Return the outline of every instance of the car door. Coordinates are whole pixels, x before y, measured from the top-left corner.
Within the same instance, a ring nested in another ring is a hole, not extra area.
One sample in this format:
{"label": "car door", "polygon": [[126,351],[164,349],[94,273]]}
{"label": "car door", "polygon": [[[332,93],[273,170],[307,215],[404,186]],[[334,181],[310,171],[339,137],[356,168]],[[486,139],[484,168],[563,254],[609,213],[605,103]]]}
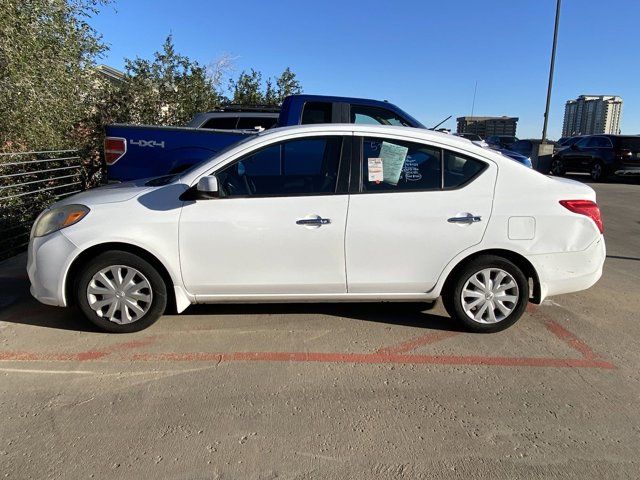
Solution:
{"label": "car door", "polygon": [[346,293],[346,282],[344,252],[344,233],[348,202],[346,187],[339,187],[339,168],[341,155],[349,162],[350,142],[340,135],[300,137],[269,144],[224,164],[215,171],[220,189],[220,198],[186,202],[182,209],[179,234],[182,275],[186,289],[200,300],[222,296],[289,294]]}
{"label": "car door", "polygon": [[445,267],[456,255],[481,241],[490,218],[497,167],[492,162],[479,160],[463,153],[443,149],[438,146],[392,136],[361,137],[355,136],[354,169],[361,173],[358,181],[351,181],[357,187],[350,199],[346,236],[347,285],[349,293],[423,293],[432,290]]}
{"label": "car door", "polygon": [[578,141],[566,149],[561,154],[566,171],[570,172],[575,171],[582,171],[582,160],[588,153],[586,152],[588,143],[590,142],[591,137],[587,136],[582,138]]}

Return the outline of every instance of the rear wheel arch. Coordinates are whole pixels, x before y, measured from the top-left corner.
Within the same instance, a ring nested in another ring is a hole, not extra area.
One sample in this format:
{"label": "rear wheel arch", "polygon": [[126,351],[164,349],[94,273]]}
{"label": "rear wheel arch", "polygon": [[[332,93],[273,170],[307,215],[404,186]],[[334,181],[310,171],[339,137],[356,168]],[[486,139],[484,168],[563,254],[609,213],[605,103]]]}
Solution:
{"label": "rear wheel arch", "polygon": [[169,272],[164,265],[155,255],[140,247],[130,244],[118,242],[110,242],[95,245],[88,248],[79,254],[73,261],[69,268],[65,277],[65,285],[64,289],[66,304],[71,306],[75,301],[75,295],[73,291],[75,281],[82,271],[82,267],[99,254],[109,251],[124,251],[138,256],[152,265],[158,272],[162,278],[165,284],[167,292],[167,311],[175,311],[176,307],[176,301],[174,289],[174,282]]}
{"label": "rear wheel arch", "polygon": [[468,263],[481,256],[490,255],[504,258],[512,262],[519,268],[530,281],[531,285],[531,293],[530,300],[532,303],[539,304],[541,300],[541,287],[539,278],[536,269],[527,258],[516,252],[504,249],[488,249],[475,252],[459,261],[453,269],[449,272],[441,290],[441,295],[449,291],[452,283],[459,273]]}

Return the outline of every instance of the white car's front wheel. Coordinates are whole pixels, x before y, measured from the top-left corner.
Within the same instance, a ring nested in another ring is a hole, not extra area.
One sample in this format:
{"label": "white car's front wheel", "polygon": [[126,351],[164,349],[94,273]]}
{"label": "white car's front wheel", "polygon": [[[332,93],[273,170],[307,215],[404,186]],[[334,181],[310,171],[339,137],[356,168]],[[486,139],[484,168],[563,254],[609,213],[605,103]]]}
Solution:
{"label": "white car's front wheel", "polygon": [[87,318],[101,329],[115,333],[127,333],[141,330],[153,324],[164,312],[167,301],[166,286],[161,276],[149,262],[131,253],[122,251],[108,251],[97,256],[85,265],[77,278],[75,288],[77,303]]}
{"label": "white car's front wheel", "polygon": [[518,266],[506,259],[498,256],[486,255],[474,259],[457,272],[444,293],[444,304],[450,316],[460,321],[470,330],[476,332],[493,332],[505,329],[516,322],[523,315],[529,296],[529,288],[527,278]]}

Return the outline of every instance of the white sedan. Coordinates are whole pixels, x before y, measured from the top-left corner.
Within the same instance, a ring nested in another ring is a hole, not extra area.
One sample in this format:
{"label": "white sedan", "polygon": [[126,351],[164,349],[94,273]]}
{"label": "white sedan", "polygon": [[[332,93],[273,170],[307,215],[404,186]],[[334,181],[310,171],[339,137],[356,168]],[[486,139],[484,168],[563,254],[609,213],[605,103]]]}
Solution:
{"label": "white sedan", "polygon": [[441,295],[448,313],[472,331],[486,332],[504,329],[520,319],[528,302],[540,303],[546,297],[590,288],[601,276],[605,255],[603,228],[593,189],[580,183],[542,175],[501,155],[457,137],[421,129],[362,125],[312,125],[269,130],[234,146],[181,174],[101,187],[69,197],[45,210],[34,223],[29,248],[28,268],[32,294],[42,303],[59,306],[77,305],[89,320],[108,332],[134,332],[150,326],[170,305],[180,313],[193,303],[252,302],[433,302]]}

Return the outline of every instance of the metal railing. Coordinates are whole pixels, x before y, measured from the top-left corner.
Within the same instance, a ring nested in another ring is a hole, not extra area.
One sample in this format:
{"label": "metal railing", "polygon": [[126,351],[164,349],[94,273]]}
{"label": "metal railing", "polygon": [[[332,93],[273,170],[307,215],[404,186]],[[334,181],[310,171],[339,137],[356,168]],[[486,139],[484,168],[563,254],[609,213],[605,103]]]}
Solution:
{"label": "metal railing", "polygon": [[13,153],[0,153],[0,260],[23,251],[28,243],[31,225],[39,213],[50,204],[62,198],[85,189],[84,171],[81,158],[76,150],[50,150]]}

